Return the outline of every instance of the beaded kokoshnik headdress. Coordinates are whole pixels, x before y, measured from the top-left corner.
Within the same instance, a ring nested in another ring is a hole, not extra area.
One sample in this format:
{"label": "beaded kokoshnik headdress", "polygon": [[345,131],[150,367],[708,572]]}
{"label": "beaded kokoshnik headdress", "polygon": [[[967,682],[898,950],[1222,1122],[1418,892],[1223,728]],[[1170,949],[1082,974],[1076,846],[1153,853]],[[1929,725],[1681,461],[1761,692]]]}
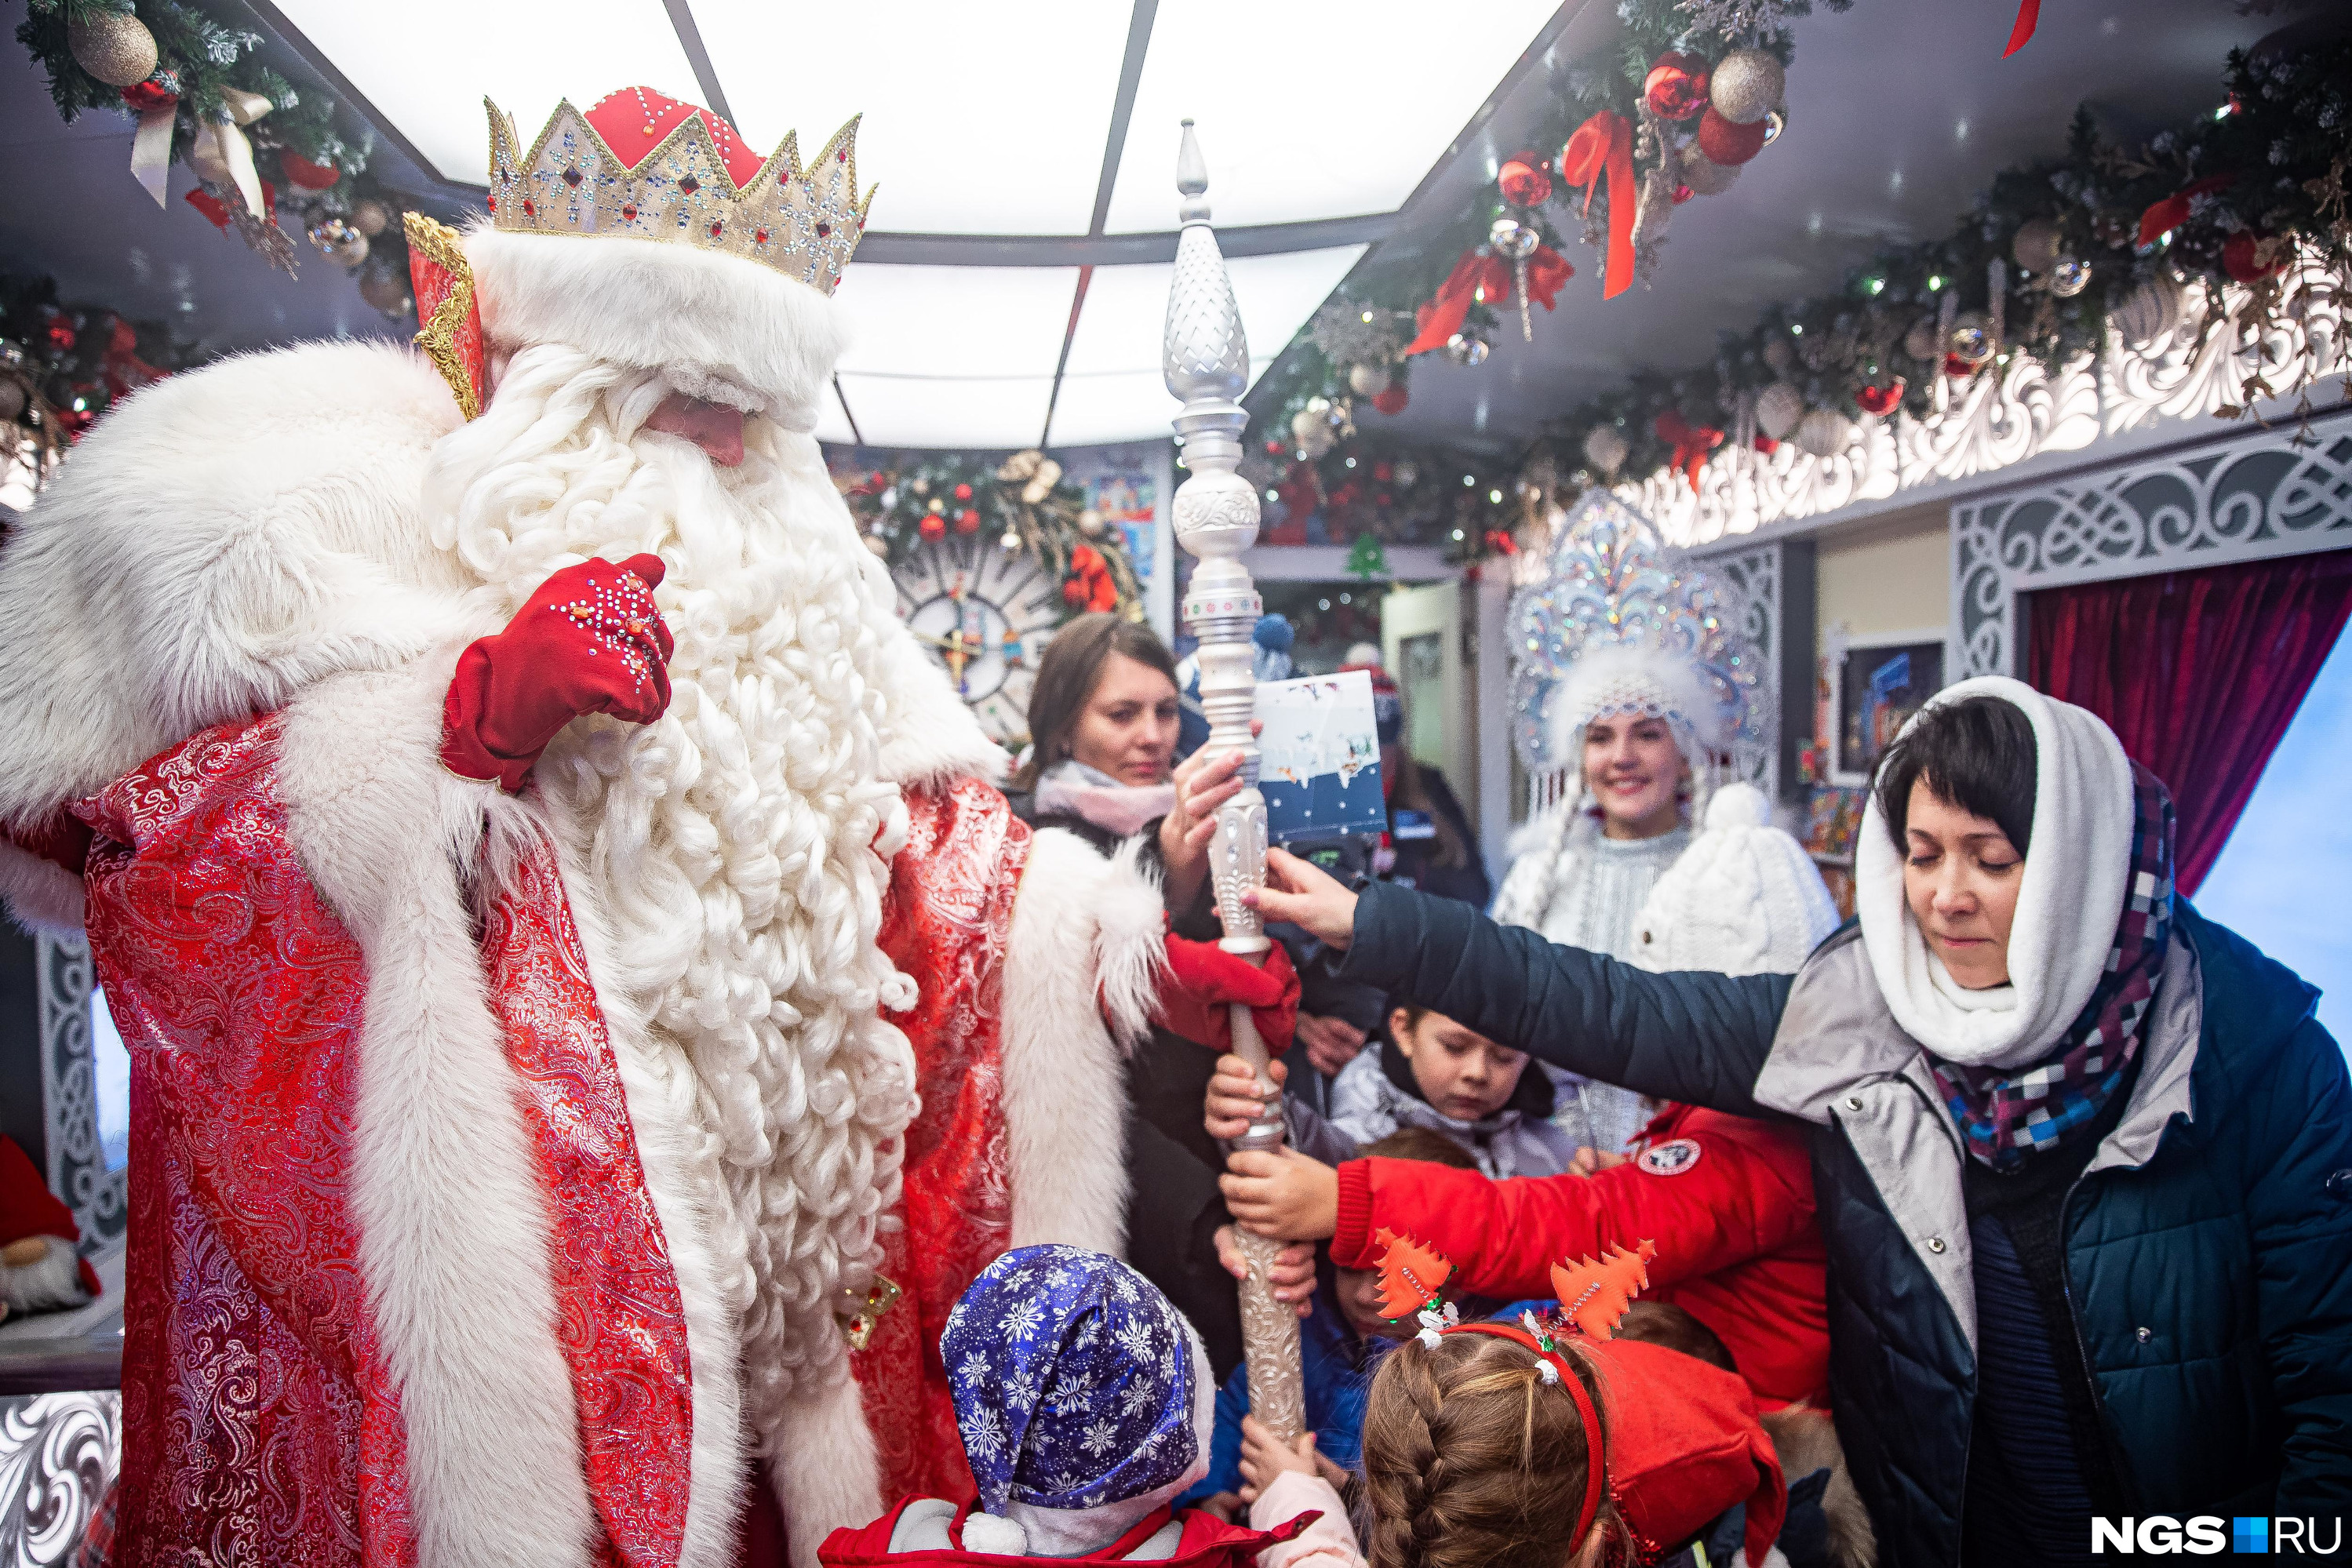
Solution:
{"label": "beaded kokoshnik headdress", "polygon": [[1664,719],[1694,769],[1693,820],[1703,818],[1706,790],[1718,763],[1728,762],[1735,778],[1759,773],[1768,742],[1773,685],[1758,652],[1739,630],[1748,606],[1739,590],[1667,549],[1648,519],[1607,491],[1595,489],[1580,499],[1556,529],[1542,579],[1515,593],[1507,617],[1514,662],[1511,688],[1513,741],[1530,779],[1532,821],[1562,799],[1581,800],[1580,738],[1585,727],[1599,718],[1626,712]]}

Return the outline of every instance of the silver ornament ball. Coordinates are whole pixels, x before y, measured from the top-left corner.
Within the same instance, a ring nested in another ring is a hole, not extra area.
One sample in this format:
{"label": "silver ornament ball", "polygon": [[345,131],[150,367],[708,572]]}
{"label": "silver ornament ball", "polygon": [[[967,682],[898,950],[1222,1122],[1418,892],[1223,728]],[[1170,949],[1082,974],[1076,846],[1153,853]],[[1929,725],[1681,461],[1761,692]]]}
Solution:
{"label": "silver ornament ball", "polygon": [[1490,344],[1483,337],[1471,333],[1457,333],[1450,339],[1445,348],[1448,358],[1456,364],[1473,368],[1483,364],[1491,351]]}
{"label": "silver ornament ball", "polygon": [[2052,293],[2059,298],[2072,298],[2081,294],[2092,280],[2091,265],[2073,256],[2060,256],[2049,274]]}
{"label": "silver ornament ball", "polygon": [[1582,450],[1587,460],[1595,469],[1612,476],[1626,459],[1630,448],[1625,438],[1613,425],[1597,424],[1588,433],[1582,444]]}
{"label": "silver ornament ball", "polygon": [[1681,180],[1696,194],[1706,196],[1722,193],[1731,188],[1738,177],[1742,166],[1717,164],[1694,148],[1683,153],[1680,162]]}
{"label": "silver ornament ball", "polygon": [[2180,286],[2168,275],[2160,272],[2137,286],[2116,305],[2110,318],[2123,340],[2135,346],[2146,345],[2170,335],[2180,320]]}
{"label": "silver ornament ball", "polygon": [[1351,367],[1348,374],[1349,386],[1359,396],[1374,397],[1388,389],[1392,380],[1391,371],[1384,365],[1362,363]]}
{"label": "silver ornament ball", "polygon": [[1828,458],[1843,453],[1851,442],[1854,428],[1853,422],[1837,410],[1817,408],[1806,413],[1796,427],[1795,443],[1801,449],[1818,458]]}
{"label": "silver ornament ball", "polygon": [[1709,104],[1722,119],[1748,125],[1760,120],[1781,103],[1785,89],[1785,70],[1779,59],[1763,49],[1741,48],[1726,55],[1713,68],[1709,89]]}
{"label": "silver ornament ball", "polygon": [[1489,230],[1489,243],[1496,254],[1508,260],[1519,260],[1530,256],[1540,244],[1540,235],[1535,228],[1508,216],[1496,219]]}
{"label": "silver ornament ball", "polygon": [[1776,441],[1789,438],[1805,416],[1803,395],[1793,384],[1784,381],[1772,383],[1759,394],[1756,408],[1757,427],[1767,436]]}
{"label": "silver ornament ball", "polygon": [[1971,371],[1980,367],[1990,360],[1994,351],[1993,339],[1987,318],[1979,313],[1964,312],[1957,318],[1946,344],[1947,354]]}

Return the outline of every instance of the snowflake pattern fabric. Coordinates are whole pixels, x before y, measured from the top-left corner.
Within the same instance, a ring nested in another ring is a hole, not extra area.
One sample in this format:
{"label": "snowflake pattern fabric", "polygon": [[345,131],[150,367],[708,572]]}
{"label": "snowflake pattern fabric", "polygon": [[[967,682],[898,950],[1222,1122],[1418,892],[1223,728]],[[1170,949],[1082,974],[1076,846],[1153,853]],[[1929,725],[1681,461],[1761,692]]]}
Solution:
{"label": "snowflake pattern fabric", "polygon": [[1178,1479],[1198,1456],[1192,1351],[1183,1321],[1160,1292],[1124,1263],[1101,1253],[1048,1244],[1009,1250],[979,1276],[950,1314],[940,1345],[942,1364],[952,1368],[958,1423],[984,1511],[1001,1514],[1009,1500],[1051,1509],[1086,1509],[1138,1497]]}

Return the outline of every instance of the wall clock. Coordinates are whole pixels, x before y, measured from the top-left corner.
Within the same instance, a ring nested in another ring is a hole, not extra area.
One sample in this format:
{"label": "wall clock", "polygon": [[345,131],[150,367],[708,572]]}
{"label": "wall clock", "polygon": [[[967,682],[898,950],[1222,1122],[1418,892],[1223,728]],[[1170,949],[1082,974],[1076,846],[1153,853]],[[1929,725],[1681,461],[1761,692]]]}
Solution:
{"label": "wall clock", "polygon": [[1028,708],[1037,662],[1065,612],[1060,585],[1024,550],[1006,550],[992,536],[954,531],[919,544],[892,568],[900,614],[993,739],[1015,751],[1029,738]]}

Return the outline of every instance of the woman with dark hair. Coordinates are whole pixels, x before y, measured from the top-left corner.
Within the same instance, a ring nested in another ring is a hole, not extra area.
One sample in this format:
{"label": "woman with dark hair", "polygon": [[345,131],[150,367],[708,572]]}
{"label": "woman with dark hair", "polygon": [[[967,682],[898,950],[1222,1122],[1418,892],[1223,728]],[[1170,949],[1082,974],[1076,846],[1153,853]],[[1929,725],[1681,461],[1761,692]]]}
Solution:
{"label": "woman with dark hair", "polygon": [[[1203,944],[1223,935],[1206,896],[1208,844],[1218,807],[1241,789],[1236,754],[1196,755],[1171,769],[1179,710],[1174,659],[1151,629],[1110,613],[1088,613],[1059,630],[1040,662],[1031,703],[1033,743],[1006,789],[1013,811],[1033,825],[1067,828],[1108,855],[1139,840],[1134,853],[1159,867],[1173,931],[1179,937]],[[1127,1260],[1164,1292],[1198,1329],[1220,1381],[1241,1358],[1235,1282],[1214,1245],[1217,1230],[1230,1222],[1217,1182],[1223,1155],[1202,1128],[1200,1108],[1217,1052],[1161,1025],[1129,1061]],[[1294,1291],[1313,1282],[1313,1249],[1303,1245],[1286,1250],[1278,1276]]]}
{"label": "woman with dark hair", "polygon": [[1350,948],[1345,969],[1561,1066],[1667,1098],[1810,1124],[1819,1219],[1829,1254],[1832,1406],[1887,1563],[2009,1564],[2086,1559],[2095,1517],[2315,1514],[2340,1515],[2352,1501],[2352,1095],[2343,1054],[2314,1016],[2312,988],[2174,896],[2170,798],[2096,716],[2006,678],[1978,678],[1948,689],[1910,723],[1883,766],[1858,845],[1859,920],[1822,945],[1795,977],[1649,972],[1484,920],[1455,904],[1377,884],[1358,895],[1278,852],[1263,909]]}

